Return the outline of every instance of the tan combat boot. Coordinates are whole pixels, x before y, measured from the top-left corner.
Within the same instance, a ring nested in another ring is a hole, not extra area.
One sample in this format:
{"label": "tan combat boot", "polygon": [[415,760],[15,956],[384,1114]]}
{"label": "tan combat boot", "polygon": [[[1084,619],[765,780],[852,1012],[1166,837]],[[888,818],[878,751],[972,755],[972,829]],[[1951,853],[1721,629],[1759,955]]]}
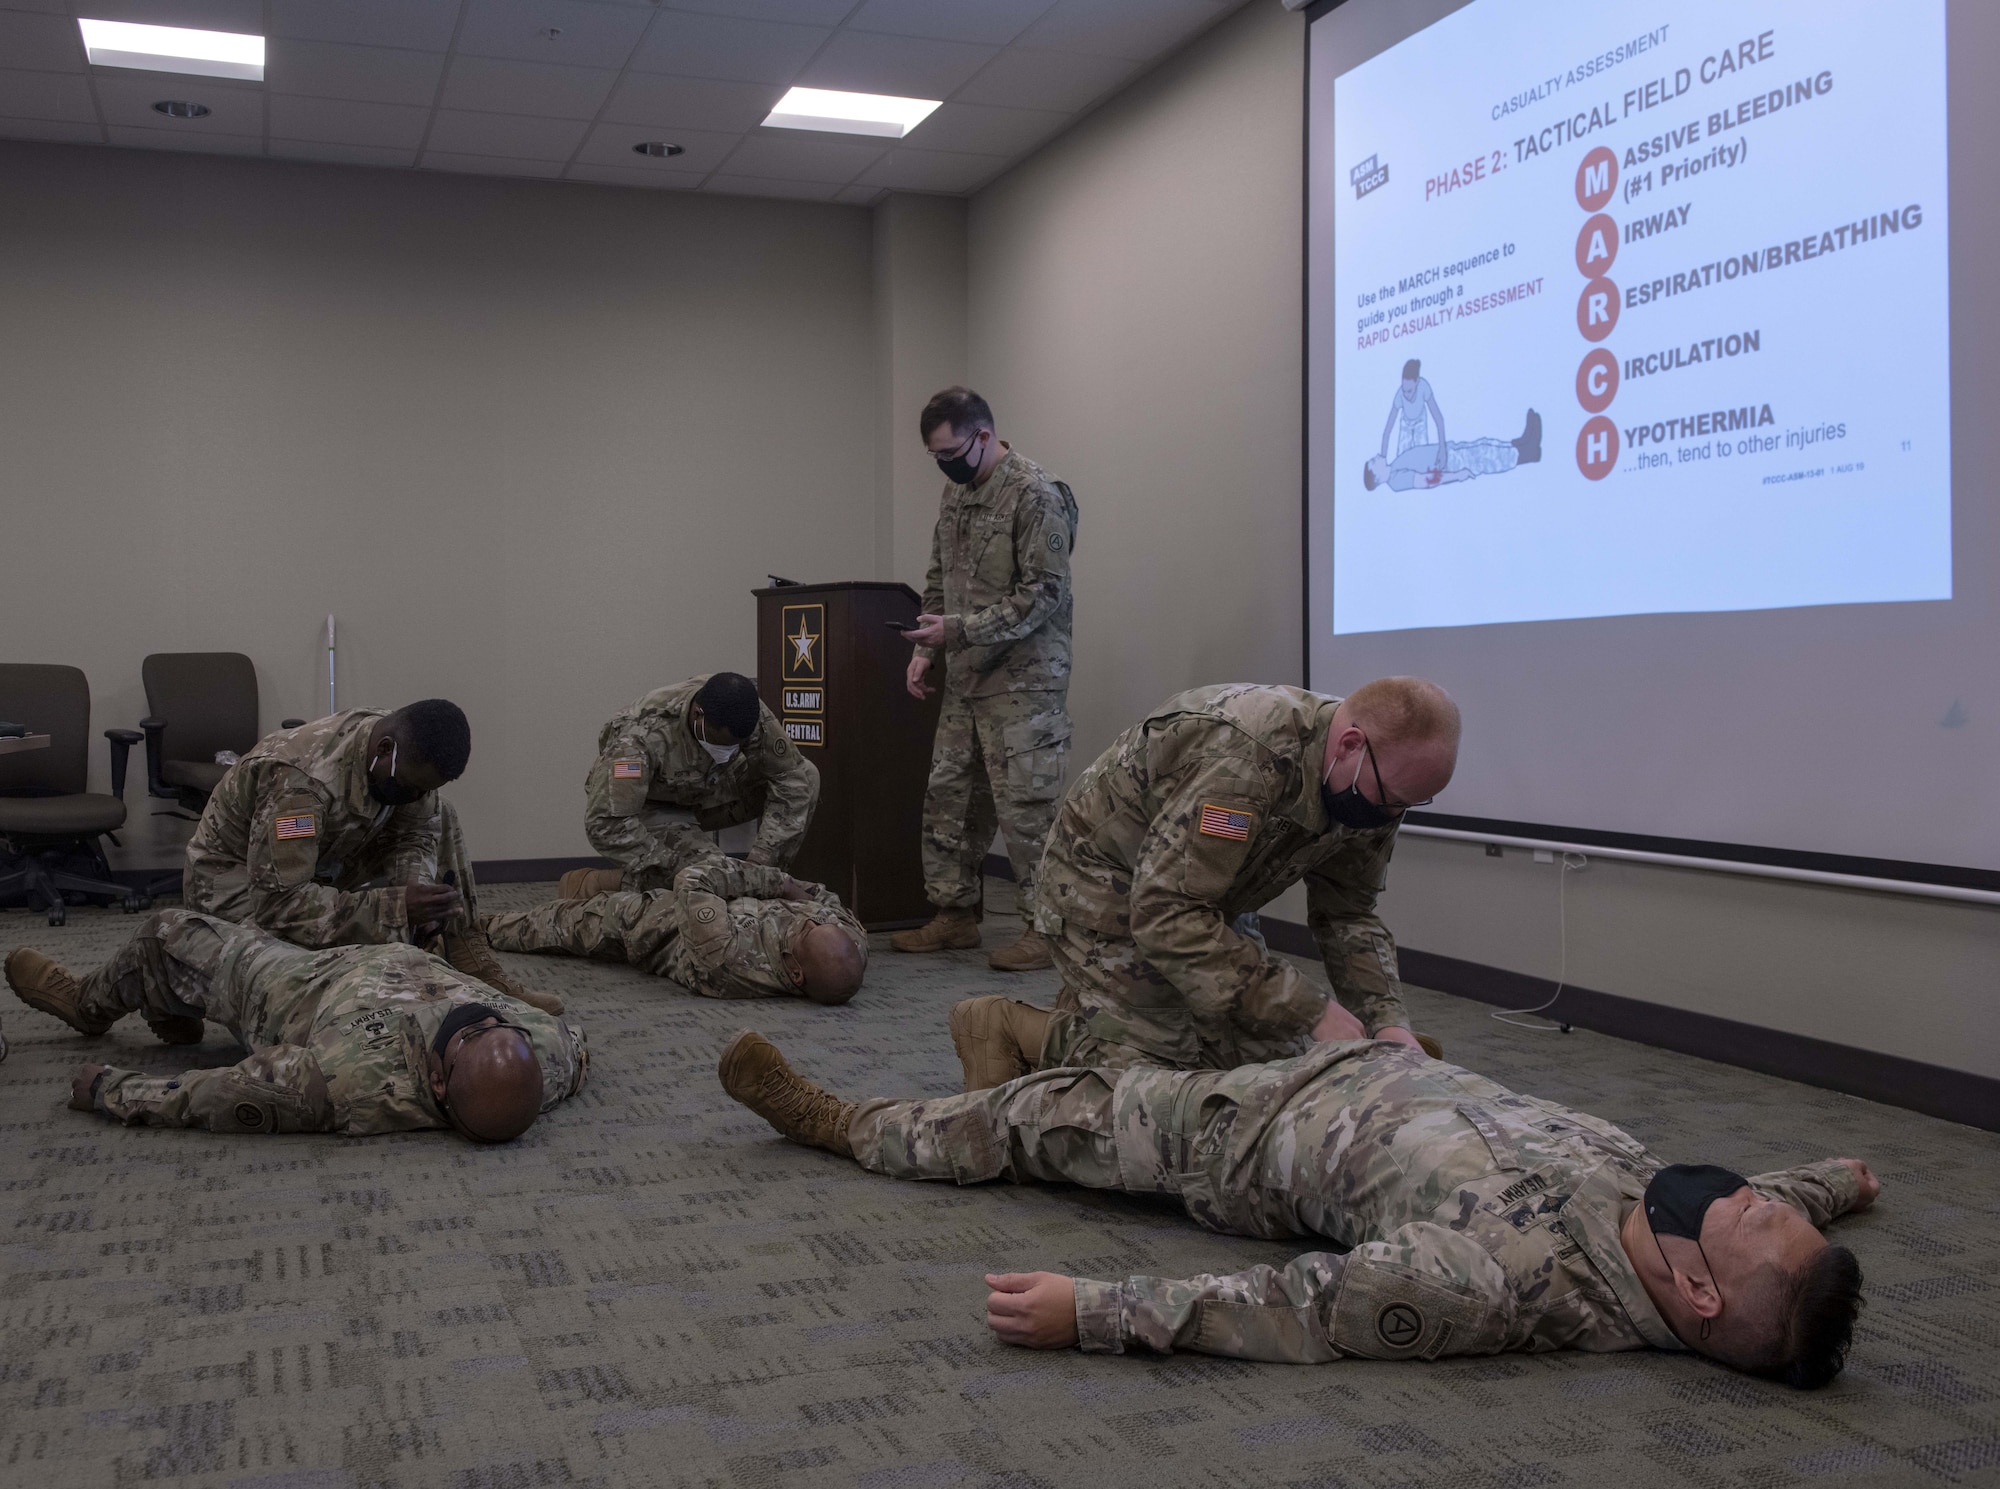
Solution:
{"label": "tan combat boot", "polygon": [[1442,1060],[1442,1044],[1433,1036],[1419,1032],[1415,1032],[1415,1037],[1426,1055],[1430,1058]]}
{"label": "tan combat boot", "polygon": [[444,957],[455,969],[548,1014],[559,1015],[565,1006],[557,995],[528,988],[511,978],[504,970],[482,931],[475,928],[454,928],[444,936]]}
{"label": "tan combat boot", "polygon": [[950,1013],[949,1026],[952,1042],[961,1062],[965,1092],[992,1088],[1037,1069],[1051,1015],[1048,1011],[998,995],[988,995],[959,1002]]}
{"label": "tan combat boot", "polygon": [[584,900],[619,889],[622,883],[623,869],[579,868],[566,873],[559,878],[557,898],[565,900]]}
{"label": "tan combat boot", "polygon": [[94,1018],[84,1014],[81,1002],[81,987],[74,977],[51,958],[28,947],[18,947],[6,957],[4,968],[7,981],[23,1002],[32,1008],[56,1017],[78,1032],[91,1036],[99,1036],[108,1032],[117,1018]]}
{"label": "tan combat boot", "polygon": [[953,907],[938,909],[933,919],[921,927],[898,932],[891,937],[891,946],[899,952],[926,953],[949,949],[975,949],[981,944],[980,915],[974,908]]}
{"label": "tan combat boot", "polygon": [[790,1140],[852,1158],[853,1154],[847,1131],[859,1104],[842,1101],[794,1072],[774,1045],[757,1032],[741,1031],[724,1051],[717,1072],[724,1090]]}
{"label": "tan combat boot", "polygon": [[1054,965],[1049,941],[1042,933],[1030,927],[1024,930],[1019,938],[1010,945],[997,949],[989,955],[988,962],[993,969],[1008,972],[1020,972],[1048,969]]}

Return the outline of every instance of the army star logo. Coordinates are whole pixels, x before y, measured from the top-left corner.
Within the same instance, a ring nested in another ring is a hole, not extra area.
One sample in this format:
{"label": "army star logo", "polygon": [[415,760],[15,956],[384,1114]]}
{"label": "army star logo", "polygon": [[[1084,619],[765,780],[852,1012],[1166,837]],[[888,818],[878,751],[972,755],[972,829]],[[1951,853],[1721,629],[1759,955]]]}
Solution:
{"label": "army star logo", "polygon": [[795,636],[788,638],[795,652],[794,667],[799,670],[810,670],[813,666],[812,648],[819,638],[808,633],[804,616],[800,616],[799,633]]}
{"label": "army star logo", "polygon": [[1400,1303],[1386,1305],[1377,1315],[1377,1332],[1383,1343],[1394,1349],[1406,1349],[1417,1343],[1423,1334],[1424,1318],[1420,1311],[1411,1305]]}

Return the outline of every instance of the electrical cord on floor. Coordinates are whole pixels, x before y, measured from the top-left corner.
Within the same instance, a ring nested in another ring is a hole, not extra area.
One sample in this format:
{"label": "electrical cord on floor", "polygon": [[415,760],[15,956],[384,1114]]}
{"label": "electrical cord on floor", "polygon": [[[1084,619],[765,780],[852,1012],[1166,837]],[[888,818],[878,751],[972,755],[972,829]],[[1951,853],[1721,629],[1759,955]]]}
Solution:
{"label": "electrical cord on floor", "polygon": [[1559,919],[1559,968],[1555,991],[1544,1003],[1535,1006],[1493,1012],[1488,1016],[1497,1021],[1534,1032],[1572,1032],[1571,1023],[1558,1019],[1544,1019],[1539,1022],[1525,1022],[1520,1016],[1544,1015],[1560,998],[1566,983],[1567,945],[1566,914],[1566,885],[1569,874],[1588,868],[1588,860],[1585,854],[1565,851],[1559,857],[1560,866],[1558,903]]}

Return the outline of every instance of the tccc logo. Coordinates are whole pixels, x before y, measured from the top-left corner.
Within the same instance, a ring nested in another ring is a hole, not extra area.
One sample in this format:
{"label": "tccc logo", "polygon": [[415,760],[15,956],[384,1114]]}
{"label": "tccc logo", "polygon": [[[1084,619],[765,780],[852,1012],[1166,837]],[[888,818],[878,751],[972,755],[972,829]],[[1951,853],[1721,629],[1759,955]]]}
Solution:
{"label": "tccc logo", "polygon": [[1386,164],[1379,163],[1378,156],[1372,155],[1350,169],[1350,182],[1354,185],[1357,200],[1386,184],[1389,178],[1389,170]]}

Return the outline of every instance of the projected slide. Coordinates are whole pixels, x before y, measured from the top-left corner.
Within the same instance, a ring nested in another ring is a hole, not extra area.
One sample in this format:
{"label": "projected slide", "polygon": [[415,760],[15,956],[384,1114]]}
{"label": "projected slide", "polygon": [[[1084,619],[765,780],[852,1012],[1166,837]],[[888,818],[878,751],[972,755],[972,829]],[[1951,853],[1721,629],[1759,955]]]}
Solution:
{"label": "projected slide", "polygon": [[1334,80],[1332,148],[1345,183],[1333,208],[1334,291],[1315,290],[1314,317],[1335,346],[1333,386],[1312,396],[1333,401],[1333,624],[1336,634],[1616,615],[1950,599],[1950,412],[1944,0],[1649,0],[1478,0]]}

